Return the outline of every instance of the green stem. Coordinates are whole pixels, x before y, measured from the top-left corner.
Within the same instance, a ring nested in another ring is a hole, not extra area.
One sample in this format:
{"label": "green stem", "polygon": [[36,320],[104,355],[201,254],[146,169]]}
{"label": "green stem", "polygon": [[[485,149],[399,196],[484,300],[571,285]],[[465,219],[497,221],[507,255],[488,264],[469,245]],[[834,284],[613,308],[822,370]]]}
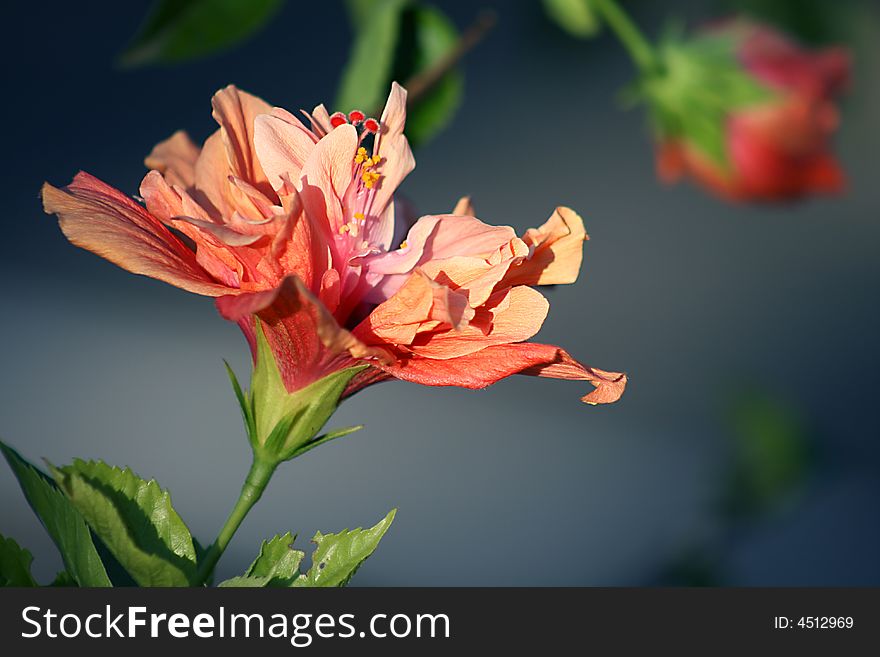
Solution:
{"label": "green stem", "polygon": [[593,7],[604,19],[606,23],[616,35],[637,67],[643,72],[648,72],[655,68],[657,63],[657,58],[652,45],[624,11],[620,7],[615,0],[592,0]]}
{"label": "green stem", "polygon": [[201,560],[197,574],[197,584],[203,584],[210,578],[218,561],[247,514],[260,498],[278,465],[277,462],[265,461],[255,454],[253,462],[234,507],[214,542]]}

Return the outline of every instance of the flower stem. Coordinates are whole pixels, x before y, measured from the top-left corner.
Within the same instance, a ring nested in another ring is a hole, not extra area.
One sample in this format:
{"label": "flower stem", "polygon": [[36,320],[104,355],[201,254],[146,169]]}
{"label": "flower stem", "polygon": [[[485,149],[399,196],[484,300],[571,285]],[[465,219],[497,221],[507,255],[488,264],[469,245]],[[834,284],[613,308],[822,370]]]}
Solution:
{"label": "flower stem", "polygon": [[605,23],[610,27],[622,44],[639,70],[643,72],[648,72],[655,68],[657,63],[657,57],[651,44],[615,0],[592,0],[593,7],[604,19]]}
{"label": "flower stem", "polygon": [[261,496],[278,465],[277,462],[263,460],[255,453],[254,460],[243,485],[239,496],[230,514],[214,542],[210,547],[200,562],[196,580],[198,584],[204,584],[211,576],[217,563],[245,517]]}

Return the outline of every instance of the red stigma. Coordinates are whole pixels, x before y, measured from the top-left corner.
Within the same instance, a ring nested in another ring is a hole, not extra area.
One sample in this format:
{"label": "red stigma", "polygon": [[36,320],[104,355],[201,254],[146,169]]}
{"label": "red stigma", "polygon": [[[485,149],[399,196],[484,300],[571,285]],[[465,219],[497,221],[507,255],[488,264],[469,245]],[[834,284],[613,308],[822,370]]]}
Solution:
{"label": "red stigma", "polygon": [[347,123],[347,119],[345,115],[341,112],[336,112],[330,116],[330,123],[334,128]]}
{"label": "red stigma", "polygon": [[364,122],[363,126],[366,131],[374,133],[378,132],[380,125],[376,119],[372,118],[367,118]]}
{"label": "red stigma", "polygon": [[362,111],[358,110],[352,110],[348,115],[349,121],[354,125],[358,124],[365,119],[365,115]]}

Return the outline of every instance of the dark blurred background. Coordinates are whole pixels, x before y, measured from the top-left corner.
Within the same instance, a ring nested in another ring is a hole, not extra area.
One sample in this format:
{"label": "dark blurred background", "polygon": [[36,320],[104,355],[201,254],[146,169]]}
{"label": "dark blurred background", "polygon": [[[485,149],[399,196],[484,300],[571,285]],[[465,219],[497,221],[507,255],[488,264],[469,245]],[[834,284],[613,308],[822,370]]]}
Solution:
{"label": "dark blurred background", "polygon": [[[631,65],[611,36],[578,42],[546,19],[538,2],[438,2],[439,6],[462,28],[481,6],[496,7],[498,26],[466,59],[466,100],[447,131],[417,152],[418,165],[402,190],[425,213],[447,211],[462,194],[472,194],[481,219],[522,229],[541,224],[557,204],[569,204],[584,216],[590,236],[581,281],[547,292],[553,309],[539,339],[563,345],[591,366],[628,371],[632,383],[620,403],[596,409],[577,402],[587,385],[517,377],[480,392],[391,383],[372,388],[343,404],[332,425],[366,424],[366,429],[283,466],[219,565],[219,579],[238,573],[252,560],[259,540],[290,529],[300,534],[300,547],[316,531],[373,524],[396,505],[396,523],[354,582],[359,585],[641,585],[645,584],[880,585],[880,447],[875,413],[880,363],[878,134],[880,14],[874,2],[823,3],[835,16],[828,38],[845,39],[858,53],[853,90],[845,101],[838,148],[852,185],[846,197],[764,207],[727,205],[688,185],[666,188],[655,180],[650,142],[641,111],[621,111],[618,92],[631,77]],[[37,198],[43,180],[63,185],[81,168],[132,194],[144,173],[142,159],[155,143],[183,127],[199,142],[214,130],[209,101],[214,90],[231,82],[289,110],[332,101],[352,37],[341,2],[288,3],[267,29],[230,52],[179,66],[122,70],[113,63],[147,14],[149,3],[18,3],[7,10],[4,40],[4,227],[0,251],[5,300],[0,338],[0,435],[30,459],[65,463],[76,455],[129,466],[172,490],[175,506],[204,544],[210,541],[233,504],[250,455],[221,358],[246,378],[250,359],[237,327],[219,319],[210,301],[126,272],[68,244]],[[7,469],[0,467],[0,530],[34,552],[36,578],[48,580],[62,565]],[[672,13],[692,25],[723,14],[737,2],[633,2],[628,3],[639,23],[654,34]]]}

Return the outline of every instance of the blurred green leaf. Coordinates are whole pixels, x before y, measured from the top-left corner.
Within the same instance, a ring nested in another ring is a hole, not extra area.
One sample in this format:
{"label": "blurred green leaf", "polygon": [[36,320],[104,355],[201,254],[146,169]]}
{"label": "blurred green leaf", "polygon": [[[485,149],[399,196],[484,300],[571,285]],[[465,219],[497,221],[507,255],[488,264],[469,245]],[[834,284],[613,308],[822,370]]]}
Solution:
{"label": "blurred green leaf", "polygon": [[370,529],[343,530],[337,534],[322,534],[318,532],[312,540],[318,545],[312,556],[312,565],[308,572],[294,581],[293,587],[336,587],[345,586],[365,560],[373,553],[392,522],[396,513],[395,508],[382,520]]}
{"label": "blurred green leaf", "polygon": [[735,516],[754,515],[770,511],[801,485],[809,474],[812,459],[809,436],[803,420],[796,412],[769,395],[753,392],[743,397],[733,410],[733,458],[728,490],[723,501],[725,511]]}
{"label": "blurred green leaf", "polygon": [[160,63],[175,63],[209,55],[242,41],[262,27],[282,5],[282,0],[158,0],[154,5],[146,21],[131,44],[120,56],[120,63],[125,66],[136,66]]}
{"label": "blurred green leaf", "polygon": [[33,558],[31,553],[18,545],[16,541],[11,538],[7,538],[0,534],[0,587],[33,587],[38,586],[31,574],[30,568]]}
{"label": "blurred green leaf", "polygon": [[[337,93],[335,109],[346,112],[356,109],[375,114],[380,113],[393,80],[405,85],[439,63],[457,47],[460,35],[452,22],[435,7],[410,0],[352,0],[347,3],[356,37]],[[419,98],[411,98],[408,108],[406,135],[414,146],[424,143],[448,124],[462,101],[464,82],[462,73],[453,67],[428,88]]]}
{"label": "blurred green leaf", "polygon": [[81,515],[49,478],[20,456],[15,450],[0,441],[0,449],[17,478],[27,500],[58,548],[67,570],[78,584],[85,587],[108,587],[112,585],[93,542],[89,529]]}
{"label": "blurred green leaf", "polygon": [[76,460],[71,466],[51,469],[58,484],[92,529],[122,566],[140,586],[186,586],[194,582],[196,557],[190,532],[172,506],[169,494],[161,489],[154,479],[148,482],[141,479],[130,470],[112,467],[102,462]]}
{"label": "blurred green leaf", "polygon": [[[416,6],[404,16],[405,31],[399,48],[395,71],[395,79],[404,83],[436,65],[454,49],[459,39],[458,31],[452,22],[440,11],[430,6]],[[406,133],[414,147],[428,141],[449,123],[462,102],[464,90],[464,75],[454,67],[419,98],[408,107]]]}
{"label": "blurred green leaf", "polygon": [[548,16],[563,29],[572,35],[579,38],[589,38],[595,36],[600,31],[601,23],[589,0],[543,0],[544,9]]}
{"label": "blurred green leaf", "polygon": [[340,83],[335,102],[335,108],[346,112],[356,108],[368,113],[382,107],[390,85],[394,56],[399,37],[402,13],[410,0],[369,0],[350,4],[355,37],[351,52]]}

